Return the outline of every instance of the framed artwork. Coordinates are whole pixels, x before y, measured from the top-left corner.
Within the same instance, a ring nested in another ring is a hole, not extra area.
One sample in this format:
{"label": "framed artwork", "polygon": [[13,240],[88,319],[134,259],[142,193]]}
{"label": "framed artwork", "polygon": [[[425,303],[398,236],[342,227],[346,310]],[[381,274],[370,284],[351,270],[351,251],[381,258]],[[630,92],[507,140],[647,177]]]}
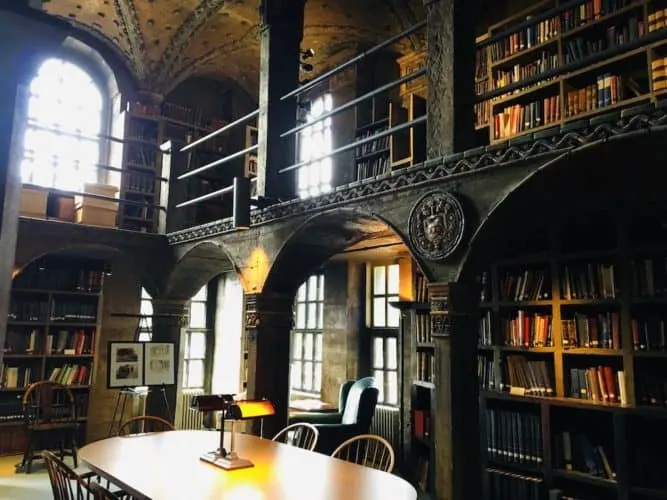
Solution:
{"label": "framed artwork", "polygon": [[144,383],[147,386],[153,386],[172,385],[176,383],[175,376],[175,351],[173,343],[169,343],[145,342]]}
{"label": "framed artwork", "polygon": [[108,388],[124,388],[142,386],[144,385],[144,343],[138,342],[117,342],[111,341],[108,345],[108,366],[107,384]]}

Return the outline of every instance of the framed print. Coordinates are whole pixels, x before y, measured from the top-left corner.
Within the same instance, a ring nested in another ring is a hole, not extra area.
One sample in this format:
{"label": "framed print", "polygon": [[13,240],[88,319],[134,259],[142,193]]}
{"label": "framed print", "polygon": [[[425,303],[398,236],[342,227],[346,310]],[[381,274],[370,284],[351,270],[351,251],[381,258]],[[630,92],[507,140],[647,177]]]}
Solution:
{"label": "framed print", "polygon": [[144,383],[148,386],[154,386],[171,385],[175,384],[175,351],[173,343],[146,342],[145,345],[145,360]]}
{"label": "framed print", "polygon": [[138,342],[118,342],[110,341],[108,347],[108,388],[124,388],[142,386],[144,385],[144,343]]}

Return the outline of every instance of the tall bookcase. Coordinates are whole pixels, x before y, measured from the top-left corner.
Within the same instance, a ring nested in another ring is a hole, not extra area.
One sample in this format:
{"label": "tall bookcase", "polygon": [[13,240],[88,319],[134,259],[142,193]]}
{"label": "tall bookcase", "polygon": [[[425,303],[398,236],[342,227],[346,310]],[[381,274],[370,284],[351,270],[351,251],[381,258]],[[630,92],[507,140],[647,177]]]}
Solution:
{"label": "tall bookcase", "polygon": [[550,228],[535,228],[530,244],[507,253],[481,273],[478,366],[480,385],[480,417],[485,499],[646,499],[667,497],[664,450],[667,440],[664,427],[667,423],[667,340],[665,307],[667,296],[667,235],[664,212],[627,216],[616,213],[582,215],[558,221]]}
{"label": "tall bookcase", "polygon": [[581,1],[547,0],[535,4],[528,9],[490,27],[484,39],[478,40],[475,74],[477,95],[482,101],[475,106],[476,126],[480,131],[488,127],[489,142],[494,143],[540,131],[605,112],[646,102],[655,101],[665,96],[667,91],[665,64],[667,53],[667,31],[665,27],[665,4],[663,0],[595,0]]}
{"label": "tall bookcase", "polygon": [[90,383],[93,373],[96,335],[100,328],[100,313],[105,265],[102,261],[62,257],[46,257],[30,265],[14,278],[3,360],[0,375],[0,455],[21,453],[25,445],[21,427],[23,420],[21,401],[27,387],[33,382],[48,379],[63,383],[72,390],[76,403],[77,418],[81,425],[78,443],[85,443]]}

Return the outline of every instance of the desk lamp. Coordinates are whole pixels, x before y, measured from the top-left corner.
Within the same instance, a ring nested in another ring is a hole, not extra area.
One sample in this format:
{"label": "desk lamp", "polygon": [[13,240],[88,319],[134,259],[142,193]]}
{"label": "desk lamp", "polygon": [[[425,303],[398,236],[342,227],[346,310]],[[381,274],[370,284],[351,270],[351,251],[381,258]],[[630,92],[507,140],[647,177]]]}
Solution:
{"label": "desk lamp", "polygon": [[[245,400],[235,401],[232,395],[194,396],[191,406],[203,412],[222,411],[220,438],[220,446],[217,450],[206,453],[199,458],[225,470],[233,470],[255,466],[250,460],[239,457],[235,450],[236,433],[235,428],[235,422],[239,420],[246,420],[265,417],[275,414],[275,409],[270,401],[264,399],[260,400]],[[230,449],[226,450],[224,446],[224,419],[231,420],[231,436]]]}

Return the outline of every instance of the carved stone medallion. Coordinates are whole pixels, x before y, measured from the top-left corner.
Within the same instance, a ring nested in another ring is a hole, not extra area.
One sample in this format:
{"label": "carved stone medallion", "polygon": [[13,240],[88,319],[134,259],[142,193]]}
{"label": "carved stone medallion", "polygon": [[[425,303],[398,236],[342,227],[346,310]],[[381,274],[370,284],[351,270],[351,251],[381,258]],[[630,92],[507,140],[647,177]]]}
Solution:
{"label": "carved stone medallion", "polygon": [[409,223],[409,236],[413,247],[418,254],[427,259],[436,261],[444,259],[450,255],[457,249],[463,238],[465,223],[463,209],[458,199],[450,193],[439,191],[435,191],[425,195],[416,202],[410,214]]}

